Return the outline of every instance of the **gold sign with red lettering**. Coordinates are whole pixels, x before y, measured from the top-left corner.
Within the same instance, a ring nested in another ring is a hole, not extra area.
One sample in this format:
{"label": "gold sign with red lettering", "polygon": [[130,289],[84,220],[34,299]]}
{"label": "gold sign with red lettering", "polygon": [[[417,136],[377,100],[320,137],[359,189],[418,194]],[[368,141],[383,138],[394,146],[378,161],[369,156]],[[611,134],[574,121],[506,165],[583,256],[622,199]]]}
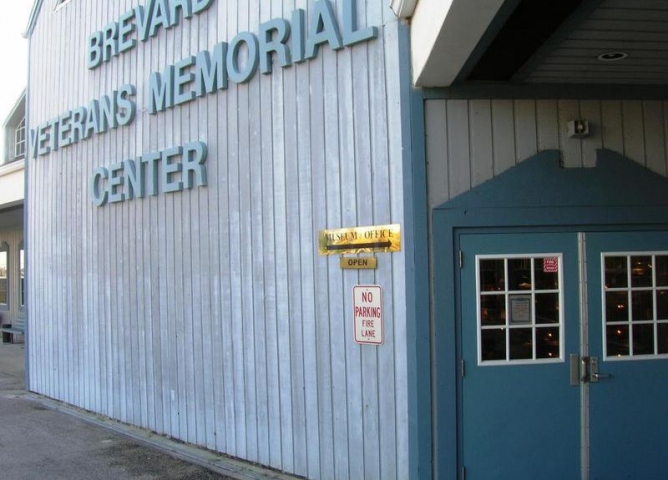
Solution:
{"label": "gold sign with red lettering", "polygon": [[379,253],[397,252],[401,250],[401,230],[399,224],[386,225],[323,230],[319,232],[319,253],[323,255],[369,253]]}

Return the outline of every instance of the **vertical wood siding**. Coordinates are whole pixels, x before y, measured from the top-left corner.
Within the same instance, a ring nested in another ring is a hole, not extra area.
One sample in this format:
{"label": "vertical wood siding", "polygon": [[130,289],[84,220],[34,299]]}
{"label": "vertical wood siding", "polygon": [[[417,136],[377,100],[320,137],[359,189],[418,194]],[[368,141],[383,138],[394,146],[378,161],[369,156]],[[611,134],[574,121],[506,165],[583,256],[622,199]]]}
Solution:
{"label": "vertical wood siding", "polygon": [[[145,106],[149,74],[246,30],[256,32],[261,22],[289,15],[296,8],[312,9],[312,0],[266,1],[217,0],[207,12],[168,30],[92,71],[86,70],[85,45],[87,37],[141,2],[74,0],[55,13],[46,1],[30,41],[29,123],[32,127],[129,83],[136,85],[137,115],[133,123],[30,161],[28,190],[30,263],[29,299],[32,330],[30,354],[31,390],[117,419],[235,456],[312,478],[408,478],[408,437],[405,278],[405,252],[380,256],[377,271],[341,271],[336,258],[318,256],[317,231],[328,228],[403,222],[403,187],[399,76],[399,27],[385,0],[358,1],[359,26],[379,26],[379,38],[335,52],[322,46],[317,59],[262,75],[258,72],[251,81],[151,116]],[[208,143],[208,187],[95,207],[88,191],[93,168],[196,140]],[[353,341],[352,289],[355,284],[380,284],[383,288],[386,340],[382,347],[360,346]],[[334,1],[339,20],[343,2]]]}
{"label": "vertical wood siding", "polygon": [[23,229],[20,227],[8,227],[0,229],[0,246],[6,243],[9,247],[8,258],[9,287],[8,310],[0,310],[0,317],[4,323],[10,323],[13,319],[24,316],[23,309],[20,308],[20,286],[19,251],[23,237]]}
{"label": "vertical wood siding", "polygon": [[[426,140],[428,174],[429,206],[433,208],[499,174],[540,151],[551,149],[560,149],[564,167],[571,168],[596,166],[596,149],[604,148],[616,151],[653,171],[665,176],[668,171],[668,101],[594,100],[473,100],[427,100],[425,106]],[[568,138],[567,121],[580,118],[589,120],[590,136],[583,139]]]}

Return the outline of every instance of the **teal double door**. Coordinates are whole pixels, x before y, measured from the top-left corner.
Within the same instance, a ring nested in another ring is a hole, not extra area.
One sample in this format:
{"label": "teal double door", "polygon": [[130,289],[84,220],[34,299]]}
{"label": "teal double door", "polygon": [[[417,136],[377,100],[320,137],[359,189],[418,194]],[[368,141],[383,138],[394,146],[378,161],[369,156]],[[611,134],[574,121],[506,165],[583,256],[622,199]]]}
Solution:
{"label": "teal double door", "polygon": [[459,460],[465,480],[569,480],[574,479],[611,480],[625,479],[654,480],[668,478],[668,233],[661,231],[625,232],[561,232],[477,233],[470,231],[456,236],[462,259],[458,284],[459,305],[457,319],[460,338],[461,373],[459,407]]}

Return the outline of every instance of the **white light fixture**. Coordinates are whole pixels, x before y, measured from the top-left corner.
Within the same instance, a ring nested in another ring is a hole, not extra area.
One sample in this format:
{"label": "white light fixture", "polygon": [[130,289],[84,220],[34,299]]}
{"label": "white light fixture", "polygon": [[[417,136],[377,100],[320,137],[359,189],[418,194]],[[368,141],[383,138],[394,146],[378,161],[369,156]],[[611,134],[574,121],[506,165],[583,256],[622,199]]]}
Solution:
{"label": "white light fixture", "polygon": [[601,54],[597,56],[597,59],[604,62],[610,62],[622,60],[628,57],[628,55],[626,52],[616,51],[612,51],[610,52],[606,52]]}
{"label": "white light fixture", "polygon": [[392,0],[390,7],[394,13],[397,17],[403,19],[410,18],[413,14],[415,10],[417,4],[417,0]]}

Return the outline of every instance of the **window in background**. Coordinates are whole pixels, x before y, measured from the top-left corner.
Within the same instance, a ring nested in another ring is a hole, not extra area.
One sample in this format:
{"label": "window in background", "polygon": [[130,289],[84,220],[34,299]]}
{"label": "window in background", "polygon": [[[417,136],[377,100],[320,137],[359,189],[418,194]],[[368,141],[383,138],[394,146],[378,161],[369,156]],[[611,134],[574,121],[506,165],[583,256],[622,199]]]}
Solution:
{"label": "window in background", "polygon": [[25,117],[23,117],[16,129],[14,133],[14,144],[13,159],[17,159],[25,157],[26,143],[26,132]]}
{"label": "window in background", "polygon": [[69,3],[72,0],[56,0],[55,3],[54,11],[55,11]]}

